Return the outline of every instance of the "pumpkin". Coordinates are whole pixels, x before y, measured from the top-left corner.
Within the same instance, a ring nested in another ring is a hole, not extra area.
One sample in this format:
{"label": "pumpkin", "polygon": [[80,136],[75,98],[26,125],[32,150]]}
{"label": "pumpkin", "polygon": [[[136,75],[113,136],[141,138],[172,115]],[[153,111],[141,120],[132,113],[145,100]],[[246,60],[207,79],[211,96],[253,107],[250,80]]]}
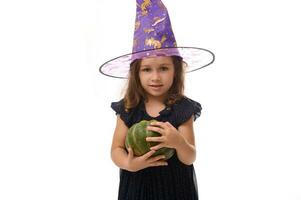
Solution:
{"label": "pumpkin", "polygon": [[[155,146],[160,143],[156,142],[150,142],[146,141],[146,137],[158,137],[162,134],[153,131],[147,130],[146,129],[148,125],[152,122],[153,122],[157,121],[155,120],[146,121],[148,120],[143,120],[131,126],[129,130],[128,131],[125,142],[126,149],[127,148],[131,147],[133,151],[134,155],[139,156],[143,155],[148,152],[150,151],[150,147]],[[172,157],[175,152],[175,150],[171,148],[163,147],[156,151],[152,156],[163,155],[165,156],[165,160],[166,160]]]}

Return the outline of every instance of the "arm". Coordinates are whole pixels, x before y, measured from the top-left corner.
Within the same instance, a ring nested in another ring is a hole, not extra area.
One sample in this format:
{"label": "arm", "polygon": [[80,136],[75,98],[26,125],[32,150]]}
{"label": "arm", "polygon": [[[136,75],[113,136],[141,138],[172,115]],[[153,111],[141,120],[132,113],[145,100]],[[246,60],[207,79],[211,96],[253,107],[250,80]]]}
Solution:
{"label": "arm", "polygon": [[191,118],[180,126],[178,128],[180,139],[179,145],[177,146],[176,147],[177,154],[180,161],[187,165],[190,165],[195,161],[196,157],[195,141],[194,137],[193,124],[193,115]]}
{"label": "arm", "polygon": [[113,137],[113,139],[111,147],[111,158],[114,163],[120,168],[125,169],[127,168],[127,165],[126,160],[128,155],[125,149],[125,140],[128,129],[128,128],[118,114],[117,119],[117,121]]}

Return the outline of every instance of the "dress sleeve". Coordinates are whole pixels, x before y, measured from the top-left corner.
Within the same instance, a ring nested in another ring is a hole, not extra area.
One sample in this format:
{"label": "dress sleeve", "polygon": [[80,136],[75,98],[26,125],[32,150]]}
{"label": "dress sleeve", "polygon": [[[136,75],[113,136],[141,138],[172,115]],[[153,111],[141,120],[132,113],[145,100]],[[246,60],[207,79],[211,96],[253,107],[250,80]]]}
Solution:
{"label": "dress sleeve", "polygon": [[122,98],[120,101],[116,102],[112,102],[111,104],[111,108],[115,111],[116,115],[119,115],[120,117],[129,128],[130,126],[130,120],[129,113],[125,111],[124,102],[124,101]]}
{"label": "dress sleeve", "polygon": [[201,112],[202,108],[200,103],[191,99],[184,97],[184,99],[177,105],[176,112],[176,119],[178,126],[182,124],[191,118],[191,116],[194,116],[194,122],[201,114]]}

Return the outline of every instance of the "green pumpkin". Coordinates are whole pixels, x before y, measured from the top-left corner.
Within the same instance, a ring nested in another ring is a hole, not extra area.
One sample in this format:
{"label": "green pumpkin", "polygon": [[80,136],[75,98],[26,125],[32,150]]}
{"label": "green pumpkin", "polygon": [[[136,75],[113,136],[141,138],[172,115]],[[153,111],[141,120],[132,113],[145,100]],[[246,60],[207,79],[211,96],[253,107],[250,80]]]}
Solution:
{"label": "green pumpkin", "polygon": [[[139,156],[143,155],[148,152],[150,151],[150,147],[155,146],[160,143],[156,142],[150,142],[146,141],[146,137],[158,137],[162,134],[152,131],[146,130],[147,126],[152,122],[156,122],[156,120],[152,120],[148,121],[147,120],[143,120],[138,123],[132,125],[128,131],[125,142],[126,149],[127,148],[131,147],[134,153],[134,155]],[[172,157],[175,152],[175,150],[171,148],[169,148],[163,147],[155,152],[152,156],[163,155],[165,155],[165,160],[166,160]]]}

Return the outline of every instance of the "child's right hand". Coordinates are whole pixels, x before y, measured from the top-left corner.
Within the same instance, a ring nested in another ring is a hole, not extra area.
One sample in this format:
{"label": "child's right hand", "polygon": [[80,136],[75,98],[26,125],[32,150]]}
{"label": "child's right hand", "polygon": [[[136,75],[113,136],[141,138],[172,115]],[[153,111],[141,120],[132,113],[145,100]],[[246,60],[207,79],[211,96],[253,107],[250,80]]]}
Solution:
{"label": "child's right hand", "polygon": [[145,154],[141,156],[135,157],[133,151],[130,147],[128,150],[127,163],[127,170],[133,172],[135,172],[148,167],[157,166],[166,166],[167,164],[168,163],[164,160],[164,155],[159,155],[155,157],[151,157],[155,152],[156,151],[152,150]]}

